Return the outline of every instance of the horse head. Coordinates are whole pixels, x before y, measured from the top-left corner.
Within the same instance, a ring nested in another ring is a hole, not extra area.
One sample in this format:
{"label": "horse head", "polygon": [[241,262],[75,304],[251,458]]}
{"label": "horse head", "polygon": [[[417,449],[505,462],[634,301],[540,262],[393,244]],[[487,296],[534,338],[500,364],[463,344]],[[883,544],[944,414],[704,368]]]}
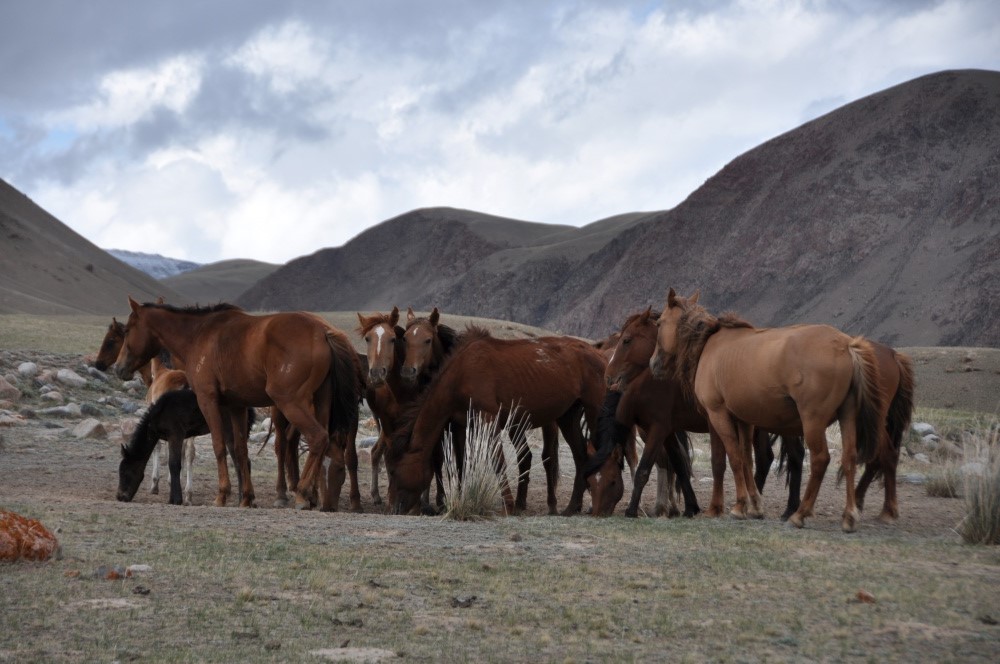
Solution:
{"label": "horse head", "polygon": [[610,516],[624,494],[623,467],[625,443],[630,432],[630,428],[619,423],[616,419],[617,408],[622,398],[622,392],[607,391],[597,424],[596,439],[596,451],[589,455],[584,472],[591,495],[593,516]]}
{"label": "horse head", "polygon": [[119,467],[119,484],[116,496],[118,501],[125,502],[130,502],[136,493],[143,479],[146,464],[144,460],[132,454],[126,446],[122,444],[121,449],[122,458]]}
{"label": "horse head", "polygon": [[125,325],[113,318],[105,335],[94,363],[94,367],[101,371],[106,371],[116,360],[120,351],[125,335]]}
{"label": "horse head", "polygon": [[367,348],[369,386],[374,388],[383,385],[398,364],[397,352],[401,352],[399,341],[402,330],[398,325],[399,317],[399,308],[394,306],[390,314],[377,313],[371,316],[364,316],[358,312],[359,325],[358,332],[365,341]]}
{"label": "horse head", "polygon": [[656,322],[659,315],[648,308],[641,313],[629,316],[618,336],[618,340],[605,372],[606,385],[609,390],[623,391],[627,383],[647,367],[655,349],[657,330]]}
{"label": "horse head", "polygon": [[147,363],[160,352],[161,346],[154,335],[146,319],[147,310],[149,305],[142,305],[129,297],[129,303],[132,310],[125,325],[123,342],[120,351],[114,364],[111,368],[114,373],[124,380],[128,378],[143,365]]}
{"label": "horse head", "polygon": [[678,296],[672,287],[668,293],[665,307],[659,317],[657,328],[656,348],[648,364],[655,377],[662,378],[666,373],[666,368],[671,358],[676,354],[678,333],[681,317],[693,306],[697,303],[700,294],[698,290],[689,298]]}
{"label": "horse head", "polygon": [[420,377],[430,374],[443,358],[444,352],[438,335],[439,310],[435,307],[428,318],[417,318],[412,309],[408,307],[407,318],[407,324],[403,338],[405,345],[405,359],[400,371],[401,377],[411,384],[417,382]]}

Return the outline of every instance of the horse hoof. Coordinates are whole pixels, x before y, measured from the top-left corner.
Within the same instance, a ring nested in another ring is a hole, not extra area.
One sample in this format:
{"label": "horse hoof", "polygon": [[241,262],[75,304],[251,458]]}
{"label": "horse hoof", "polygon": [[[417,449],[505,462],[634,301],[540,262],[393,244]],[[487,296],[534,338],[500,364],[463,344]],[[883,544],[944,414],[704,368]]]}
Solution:
{"label": "horse hoof", "polygon": [[220,496],[215,499],[213,503],[215,507],[224,507],[226,504],[226,499],[224,496]]}
{"label": "horse hoof", "polygon": [[741,520],[746,520],[747,516],[746,512],[738,506],[731,508],[730,517],[734,519]]}
{"label": "horse hoof", "polygon": [[844,514],[842,521],[842,530],[846,533],[852,533],[857,530],[858,516],[856,509],[854,513]]}
{"label": "horse hoof", "polygon": [[295,500],[295,509],[298,511],[307,510],[311,510],[313,507],[312,503],[309,501],[297,496]]}
{"label": "horse hoof", "polygon": [[804,526],[804,518],[796,512],[794,513],[788,518],[787,523],[791,526],[800,529]]}
{"label": "horse hoof", "polygon": [[382,505],[383,501],[380,495],[374,494],[372,494],[372,501],[374,505]]}
{"label": "horse hoof", "polygon": [[723,513],[723,509],[719,506],[713,506],[715,505],[709,507],[707,511],[705,512],[705,516],[709,518],[717,518],[721,517]]}
{"label": "horse hoof", "polygon": [[363,509],[361,505],[360,504],[356,504],[351,506],[350,511],[353,513],[359,514],[363,513]]}
{"label": "horse hoof", "polygon": [[636,509],[628,508],[624,513],[626,517],[631,518],[637,518],[638,514],[638,510]]}
{"label": "horse hoof", "polygon": [[686,509],[683,515],[686,518],[692,518],[699,513],[700,513],[700,509]]}
{"label": "horse hoof", "polygon": [[885,524],[890,525],[896,522],[898,518],[898,514],[894,514],[890,512],[883,511],[878,518],[879,521]]}
{"label": "horse hoof", "polygon": [[273,503],[273,507],[278,508],[284,508],[288,506],[288,500],[285,498],[278,498]]}

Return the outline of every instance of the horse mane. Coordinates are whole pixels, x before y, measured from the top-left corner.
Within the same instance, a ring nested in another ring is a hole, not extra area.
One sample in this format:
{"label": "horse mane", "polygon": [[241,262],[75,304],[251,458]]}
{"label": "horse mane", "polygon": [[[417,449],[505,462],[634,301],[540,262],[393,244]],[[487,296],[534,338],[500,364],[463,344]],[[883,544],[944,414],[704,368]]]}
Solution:
{"label": "horse mane", "polygon": [[[641,311],[630,315],[622,326],[621,331],[623,331],[633,323],[646,314],[646,311]],[[659,318],[661,312],[652,310],[649,311],[648,318],[655,323]]]}
{"label": "horse mane", "polygon": [[362,320],[358,326],[357,331],[360,335],[364,335],[377,325],[384,324],[390,325],[392,327],[396,327],[391,320],[391,314],[387,314],[378,312],[370,316],[361,316]]}
{"label": "horse mane", "polygon": [[623,396],[623,392],[607,391],[602,405],[597,424],[596,438],[598,446],[594,454],[588,458],[584,471],[584,477],[588,477],[601,468],[616,446],[624,447],[630,429],[616,420],[616,414],[618,406]]}
{"label": "horse mane", "polygon": [[193,391],[187,388],[179,390],[173,390],[166,392],[150,406],[141,419],[128,443],[122,446],[122,457],[130,461],[138,457],[145,456],[155,445],[159,438],[159,432],[153,428],[165,414],[164,411],[169,411],[177,409],[182,400],[188,400],[194,403],[195,408],[197,408],[197,402]]}
{"label": "horse mane", "polygon": [[710,337],[722,328],[754,328],[751,324],[733,313],[725,313],[718,317],[711,314],[702,306],[696,304],[686,306],[678,321],[676,337],[677,345],[675,356],[675,374],[688,397],[693,399],[694,382],[700,358],[705,345]]}
{"label": "horse mane", "polygon": [[214,305],[208,305],[204,306],[196,305],[182,307],[161,303],[143,303],[142,308],[156,308],[176,313],[187,314],[202,315],[227,311],[243,311],[243,309],[233,304],[225,302],[221,302]]}

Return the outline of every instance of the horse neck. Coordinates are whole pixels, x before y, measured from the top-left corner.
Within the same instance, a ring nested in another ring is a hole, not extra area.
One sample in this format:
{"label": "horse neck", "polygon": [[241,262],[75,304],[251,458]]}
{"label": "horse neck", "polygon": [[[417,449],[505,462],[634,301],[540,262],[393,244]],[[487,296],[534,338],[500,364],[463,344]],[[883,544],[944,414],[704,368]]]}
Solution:
{"label": "horse neck", "polygon": [[139,424],[125,448],[127,455],[127,461],[131,464],[140,464],[144,466],[148,461],[159,439],[159,438],[152,425],[153,418],[150,411],[141,420]]}
{"label": "horse neck", "polygon": [[147,322],[153,335],[157,340],[162,348],[180,360],[183,364],[188,365],[190,357],[198,339],[206,329],[220,322],[220,316],[227,312],[198,314],[193,314],[154,308],[150,310],[149,318]]}
{"label": "horse neck", "polygon": [[438,389],[426,393],[418,414],[413,424],[410,446],[411,450],[417,452],[425,459],[429,460],[431,455],[452,415],[450,393],[439,385]]}

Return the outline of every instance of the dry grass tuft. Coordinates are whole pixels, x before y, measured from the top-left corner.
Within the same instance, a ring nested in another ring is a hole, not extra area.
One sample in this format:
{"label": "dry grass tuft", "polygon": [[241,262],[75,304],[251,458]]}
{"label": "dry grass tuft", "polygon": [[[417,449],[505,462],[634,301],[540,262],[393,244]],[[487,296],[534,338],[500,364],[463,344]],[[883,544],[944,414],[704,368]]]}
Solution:
{"label": "dry grass tuft", "polygon": [[[501,479],[495,471],[494,454],[506,454],[508,467],[516,468],[516,452],[509,440],[505,441],[505,431],[499,424],[499,420],[486,421],[482,413],[469,410],[467,418],[467,434],[464,467],[460,475],[448,433],[444,442],[445,458],[445,517],[461,521],[490,518],[503,512]],[[522,418],[516,418],[521,422],[513,427],[511,438],[517,439],[527,429],[527,422]],[[511,420],[515,420],[516,415],[511,415]]]}
{"label": "dry grass tuft", "polygon": [[974,544],[1000,544],[1000,421],[993,421],[989,426],[982,429],[985,433],[966,445],[966,461],[962,468],[964,479],[964,494],[966,505],[966,515],[959,526],[959,532],[966,542]]}

